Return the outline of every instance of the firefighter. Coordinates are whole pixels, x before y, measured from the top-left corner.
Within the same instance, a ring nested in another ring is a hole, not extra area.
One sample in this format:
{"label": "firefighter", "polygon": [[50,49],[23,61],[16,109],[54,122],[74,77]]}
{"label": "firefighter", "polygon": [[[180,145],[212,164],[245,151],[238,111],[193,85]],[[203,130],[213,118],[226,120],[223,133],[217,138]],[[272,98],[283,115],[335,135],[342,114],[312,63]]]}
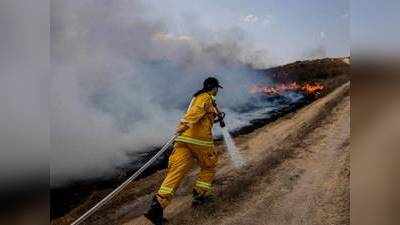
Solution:
{"label": "firefighter", "polygon": [[195,160],[201,168],[193,188],[193,196],[192,205],[197,206],[213,202],[214,198],[212,190],[212,182],[214,178],[216,165],[218,160],[217,155],[214,149],[212,133],[213,124],[218,121],[222,124],[224,114],[219,112],[215,102],[215,97],[218,93],[218,89],[222,87],[217,79],[212,76],[204,80],[202,89],[195,93],[187,110],[184,116],[180,121],[176,129],[178,136],[175,140],[174,148],[169,158],[167,173],[165,178],[153,199],[149,210],[145,213],[145,217],[151,221],[156,225],[162,225],[166,221],[163,217],[163,210],[170,202],[185,175],[191,168]]}

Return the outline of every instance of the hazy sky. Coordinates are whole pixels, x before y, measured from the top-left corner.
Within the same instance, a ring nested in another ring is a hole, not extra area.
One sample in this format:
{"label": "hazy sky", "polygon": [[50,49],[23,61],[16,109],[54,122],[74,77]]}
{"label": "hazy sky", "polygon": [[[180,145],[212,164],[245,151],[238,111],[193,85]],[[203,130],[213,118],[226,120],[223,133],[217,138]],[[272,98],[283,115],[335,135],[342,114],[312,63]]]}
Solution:
{"label": "hazy sky", "polygon": [[[294,0],[252,0],[242,1],[238,0],[204,1],[186,1],[180,0],[168,1],[168,3],[160,3],[160,1],[150,0],[148,4],[151,4],[161,10],[154,13],[158,16],[175,14],[177,23],[174,25],[177,32],[183,35],[190,31],[191,24],[195,23],[211,29],[220,30],[221,28],[236,27],[243,29],[245,35],[251,37],[254,41],[255,46],[268,50],[278,62],[283,63],[303,58],[312,51],[322,48],[326,51],[327,56],[348,56],[350,43],[349,30],[350,16],[348,0],[323,1],[317,0],[306,0],[302,1]],[[165,6],[160,6],[160,4],[165,4]]]}

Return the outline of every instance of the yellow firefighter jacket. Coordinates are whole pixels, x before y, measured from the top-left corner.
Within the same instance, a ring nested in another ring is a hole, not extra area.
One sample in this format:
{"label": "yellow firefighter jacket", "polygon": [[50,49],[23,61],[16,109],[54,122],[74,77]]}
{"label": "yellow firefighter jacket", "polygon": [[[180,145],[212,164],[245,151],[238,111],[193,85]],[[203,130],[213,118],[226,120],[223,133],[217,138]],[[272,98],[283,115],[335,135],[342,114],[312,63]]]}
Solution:
{"label": "yellow firefighter jacket", "polygon": [[213,145],[212,129],[215,117],[217,116],[218,112],[214,105],[215,105],[214,95],[213,97],[209,92],[205,92],[193,98],[189,106],[187,111],[181,121],[185,125],[189,127],[186,131],[184,131],[181,135],[177,137],[176,141],[205,146],[212,147]]}

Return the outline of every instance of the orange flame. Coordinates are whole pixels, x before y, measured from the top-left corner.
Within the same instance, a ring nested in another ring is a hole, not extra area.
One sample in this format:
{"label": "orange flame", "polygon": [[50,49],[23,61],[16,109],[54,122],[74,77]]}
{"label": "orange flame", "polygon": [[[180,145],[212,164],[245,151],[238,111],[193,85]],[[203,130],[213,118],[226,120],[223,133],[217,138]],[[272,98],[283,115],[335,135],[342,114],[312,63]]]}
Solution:
{"label": "orange flame", "polygon": [[324,86],[320,84],[310,84],[306,83],[301,85],[296,82],[291,82],[293,83],[283,84],[278,84],[273,86],[265,85],[254,85],[250,87],[250,93],[262,93],[270,95],[278,95],[284,92],[289,91],[300,91],[304,92],[309,95],[319,95],[324,88]]}

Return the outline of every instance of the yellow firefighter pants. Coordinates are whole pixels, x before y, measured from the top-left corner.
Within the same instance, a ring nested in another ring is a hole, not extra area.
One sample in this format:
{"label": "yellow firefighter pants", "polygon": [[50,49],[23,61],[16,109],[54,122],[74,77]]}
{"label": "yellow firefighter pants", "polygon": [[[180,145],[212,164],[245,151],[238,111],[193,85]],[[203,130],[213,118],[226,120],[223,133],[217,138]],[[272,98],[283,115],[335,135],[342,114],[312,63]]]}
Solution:
{"label": "yellow firefighter pants", "polygon": [[213,147],[202,146],[180,142],[176,142],[172,153],[169,158],[166,178],[164,180],[156,196],[162,207],[165,208],[170,202],[175,191],[176,191],[185,175],[192,167],[193,161],[196,160],[201,169],[196,181],[194,188],[200,195],[206,196],[212,194],[212,189],[211,184],[215,175],[215,169],[218,159]]}

